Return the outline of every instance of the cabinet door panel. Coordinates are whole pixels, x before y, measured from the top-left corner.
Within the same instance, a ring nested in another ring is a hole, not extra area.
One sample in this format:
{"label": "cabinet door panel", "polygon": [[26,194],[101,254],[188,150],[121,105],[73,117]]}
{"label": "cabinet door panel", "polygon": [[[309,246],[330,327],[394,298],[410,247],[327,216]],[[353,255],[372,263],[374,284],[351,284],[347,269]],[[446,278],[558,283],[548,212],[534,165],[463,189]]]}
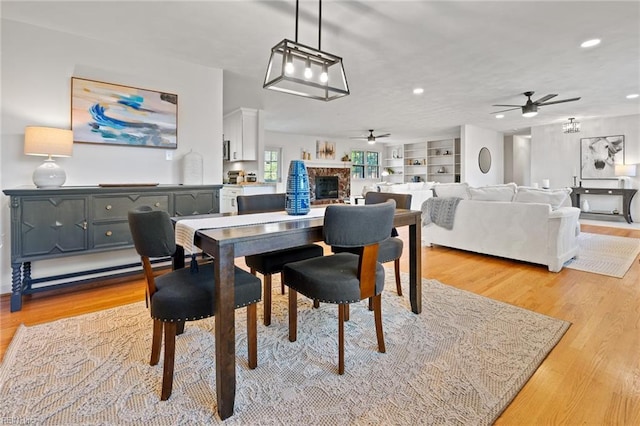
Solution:
{"label": "cabinet door panel", "polygon": [[176,193],[174,204],[176,216],[183,216],[199,214],[217,213],[217,206],[215,194],[212,190],[205,192]]}
{"label": "cabinet door panel", "polygon": [[36,256],[48,254],[65,253],[87,250],[86,198],[48,198],[44,199],[23,199],[21,223],[21,246],[20,255],[25,256]]}
{"label": "cabinet door panel", "polygon": [[141,206],[149,206],[155,209],[166,211],[169,209],[169,194],[161,194],[137,195],[133,194],[131,195],[109,196],[93,196],[93,205],[94,219],[98,220],[107,219],[127,219],[128,211]]}

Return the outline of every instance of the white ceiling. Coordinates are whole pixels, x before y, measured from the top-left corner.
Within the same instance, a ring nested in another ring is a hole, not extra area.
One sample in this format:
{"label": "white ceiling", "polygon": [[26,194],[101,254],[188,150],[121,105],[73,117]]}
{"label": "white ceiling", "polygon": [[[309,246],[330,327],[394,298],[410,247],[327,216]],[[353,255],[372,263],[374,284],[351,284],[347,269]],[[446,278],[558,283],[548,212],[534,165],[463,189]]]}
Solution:
{"label": "white ceiling", "polygon": [[[2,1],[2,17],[88,37],[133,46],[191,62],[224,69],[224,108],[227,112],[241,106],[264,109],[266,130],[341,138],[362,135],[370,128],[393,135],[384,142],[448,134],[464,123],[508,133],[524,133],[530,126],[559,123],[573,116],[579,121],[599,117],[640,114],[640,98],[629,100],[625,95],[640,92],[640,1],[550,1],[324,1],[322,13],[322,49],[342,57],[352,95],[326,103],[262,89],[270,48],[284,38],[294,39],[295,1],[235,1],[117,2]],[[541,107],[537,117],[526,119],[516,109],[499,120],[489,113],[502,109],[491,104],[525,104],[524,91],[535,91],[534,100],[554,92],[558,99],[581,97],[581,101]],[[317,47],[318,1],[302,0],[300,5],[299,42]],[[580,42],[592,38],[603,39],[596,48],[581,49]],[[422,96],[412,95],[413,87],[424,87]]]}

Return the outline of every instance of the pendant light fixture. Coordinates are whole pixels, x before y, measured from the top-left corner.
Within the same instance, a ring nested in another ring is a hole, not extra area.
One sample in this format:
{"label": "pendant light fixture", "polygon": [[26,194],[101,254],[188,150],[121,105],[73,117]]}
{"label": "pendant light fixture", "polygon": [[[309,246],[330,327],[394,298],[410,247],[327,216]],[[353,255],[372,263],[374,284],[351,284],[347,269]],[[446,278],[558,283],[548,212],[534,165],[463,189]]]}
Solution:
{"label": "pendant light fixture", "polygon": [[284,39],[272,48],[264,82],[263,88],[319,100],[330,101],[350,94],[341,57],[332,54],[321,50],[321,34],[322,0],[319,0],[318,45],[317,49],[298,43],[298,16],[299,0],[296,0],[295,41]]}
{"label": "pendant light fixture", "polygon": [[573,121],[576,119],[572,118],[567,119],[570,121],[563,123],[563,133],[576,133],[580,132],[580,124],[581,123]]}

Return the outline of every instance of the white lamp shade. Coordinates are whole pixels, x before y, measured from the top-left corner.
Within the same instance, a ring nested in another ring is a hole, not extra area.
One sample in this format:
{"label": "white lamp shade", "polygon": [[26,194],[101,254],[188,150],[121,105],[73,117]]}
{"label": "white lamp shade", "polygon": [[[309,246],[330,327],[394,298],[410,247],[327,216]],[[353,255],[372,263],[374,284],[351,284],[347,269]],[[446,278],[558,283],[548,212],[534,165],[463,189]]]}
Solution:
{"label": "white lamp shade", "polygon": [[635,177],[637,172],[637,169],[636,164],[616,164],[615,167],[615,175],[618,176]]}
{"label": "white lamp shade", "polygon": [[73,147],[73,132],[69,130],[53,128],[29,126],[25,128],[24,153],[27,155],[34,155],[58,157],[68,157],[72,155]]}

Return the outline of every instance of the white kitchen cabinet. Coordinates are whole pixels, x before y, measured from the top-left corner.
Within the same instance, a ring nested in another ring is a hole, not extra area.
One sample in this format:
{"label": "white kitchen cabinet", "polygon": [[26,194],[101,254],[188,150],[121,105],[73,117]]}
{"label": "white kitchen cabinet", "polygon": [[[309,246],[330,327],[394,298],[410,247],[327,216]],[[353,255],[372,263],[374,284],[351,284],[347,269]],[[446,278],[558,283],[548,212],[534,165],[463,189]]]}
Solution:
{"label": "white kitchen cabinet", "polygon": [[244,185],[223,185],[220,197],[220,213],[237,213],[237,203],[236,199],[238,195],[245,195],[268,194],[276,192],[276,184],[246,184]]}
{"label": "white kitchen cabinet", "polygon": [[241,108],[224,116],[223,123],[224,139],[229,141],[229,161],[257,161],[258,127],[258,111],[255,109]]}

